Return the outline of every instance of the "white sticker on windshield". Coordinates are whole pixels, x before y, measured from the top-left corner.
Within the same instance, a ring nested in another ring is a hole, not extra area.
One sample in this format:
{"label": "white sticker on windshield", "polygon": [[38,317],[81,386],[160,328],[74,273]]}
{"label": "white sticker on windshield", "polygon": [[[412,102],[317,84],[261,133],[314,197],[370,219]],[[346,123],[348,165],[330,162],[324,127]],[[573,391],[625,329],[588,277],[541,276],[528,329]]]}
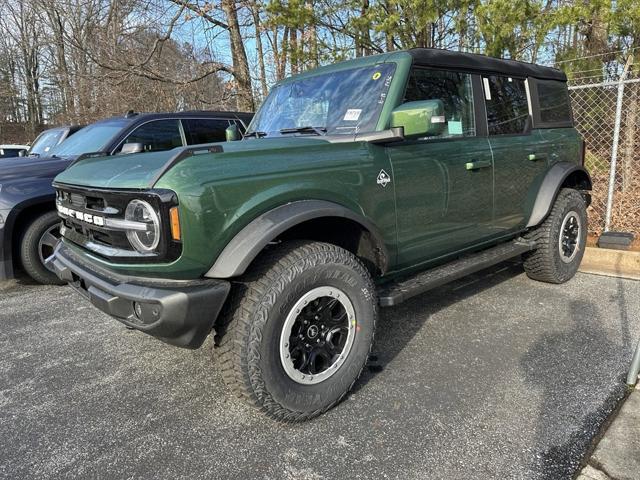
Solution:
{"label": "white sticker on windshield", "polygon": [[362,110],[360,109],[348,109],[343,119],[343,120],[348,121],[357,121],[359,118],[361,114]]}

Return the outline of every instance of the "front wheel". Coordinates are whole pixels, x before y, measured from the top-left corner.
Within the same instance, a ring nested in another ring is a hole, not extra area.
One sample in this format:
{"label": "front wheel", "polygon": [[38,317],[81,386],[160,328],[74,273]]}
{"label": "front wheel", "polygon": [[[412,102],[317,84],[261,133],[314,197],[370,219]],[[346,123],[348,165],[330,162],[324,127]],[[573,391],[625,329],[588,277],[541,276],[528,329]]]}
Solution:
{"label": "front wheel", "polygon": [[38,283],[45,284],[62,285],[63,283],[53,272],[46,268],[44,262],[49,256],[53,254],[55,247],[60,238],[60,219],[55,210],[44,214],[33,219],[26,229],[21,239],[20,252],[21,264],[27,274]]}
{"label": "front wheel", "polygon": [[236,394],[272,417],[284,421],[303,421],[321,414],[339,402],[359,377],[368,357],[373,341],[377,311],[375,288],[368,272],[359,260],[349,252],[334,245],[315,242],[294,242],[263,253],[256,265],[243,281],[235,285],[224,314],[227,322],[219,327],[222,370],[226,382]]}
{"label": "front wheel", "polygon": [[566,282],[574,276],[577,271],[583,257],[586,244],[587,232],[587,224],[586,203],[579,191],[564,188],[559,192],[551,212],[544,222],[529,233],[527,237],[536,241],[537,247],[534,251],[524,256],[524,268],[529,277],[536,280],[557,284]]}

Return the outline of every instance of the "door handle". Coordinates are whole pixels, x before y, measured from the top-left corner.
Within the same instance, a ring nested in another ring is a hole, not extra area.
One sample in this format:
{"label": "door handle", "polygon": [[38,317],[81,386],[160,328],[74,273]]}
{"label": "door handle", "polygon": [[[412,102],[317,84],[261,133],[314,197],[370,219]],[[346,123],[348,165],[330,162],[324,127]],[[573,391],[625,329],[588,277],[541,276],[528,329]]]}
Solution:
{"label": "door handle", "polygon": [[467,162],[466,165],[466,169],[469,170],[475,170],[483,168],[488,168],[492,166],[492,161],[490,160],[484,160],[480,161],[475,161]]}
{"label": "door handle", "polygon": [[529,154],[528,156],[528,160],[532,161],[543,160],[547,158],[547,155],[545,154]]}

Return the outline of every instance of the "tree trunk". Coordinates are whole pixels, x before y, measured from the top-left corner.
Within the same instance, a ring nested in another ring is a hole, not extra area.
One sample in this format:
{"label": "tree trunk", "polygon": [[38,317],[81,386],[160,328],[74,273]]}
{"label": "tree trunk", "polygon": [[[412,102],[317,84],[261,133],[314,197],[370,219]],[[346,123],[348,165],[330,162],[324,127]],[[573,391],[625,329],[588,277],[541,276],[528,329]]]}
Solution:
{"label": "tree trunk", "polygon": [[237,109],[244,111],[252,111],[256,108],[253,96],[249,66],[239,24],[235,0],[221,0],[222,9],[225,14],[229,31],[233,70],[233,74],[237,87]]}
{"label": "tree trunk", "polygon": [[290,38],[290,54],[291,74],[293,75],[299,73],[299,67],[298,36],[298,32],[297,28],[292,28],[289,30]]}
{"label": "tree trunk", "polygon": [[[394,38],[390,30],[386,29],[385,32],[385,49],[388,53],[395,50]],[[384,9],[390,16],[394,9],[393,4],[388,0],[384,0]]]}
{"label": "tree trunk", "polygon": [[311,20],[308,26],[308,36],[307,40],[309,45],[309,56],[310,64],[311,68],[315,68],[319,66],[318,47],[318,39],[317,34],[316,21],[314,13],[314,9],[313,0],[305,0],[305,4],[310,16]]}
{"label": "tree trunk", "polygon": [[255,0],[251,0],[250,5],[252,15],[254,23],[256,39],[256,46],[258,58],[259,74],[259,78],[261,86],[261,96],[263,100],[268,93],[268,89],[266,77],[266,72],[264,60],[264,53],[262,41],[262,33],[260,15],[260,11],[256,1]]}

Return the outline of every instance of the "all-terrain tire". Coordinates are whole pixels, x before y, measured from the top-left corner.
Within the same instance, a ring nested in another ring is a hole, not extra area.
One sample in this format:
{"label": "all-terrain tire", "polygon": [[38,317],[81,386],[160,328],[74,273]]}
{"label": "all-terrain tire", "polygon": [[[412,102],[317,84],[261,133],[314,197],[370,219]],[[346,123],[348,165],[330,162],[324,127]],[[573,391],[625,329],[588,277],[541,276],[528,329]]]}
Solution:
{"label": "all-terrain tire", "polygon": [[[60,219],[58,215],[54,210],[43,214],[32,220],[25,230],[21,238],[20,251],[20,258],[23,269],[32,279],[41,284],[60,285],[64,283],[51,271],[47,269],[43,263],[42,252],[46,255],[53,253],[53,248],[59,236],[58,230],[54,227],[60,223]],[[43,240],[47,244],[42,244]]]}
{"label": "all-terrain tire", "polygon": [[[527,275],[534,280],[558,284],[563,283],[571,279],[577,271],[583,256],[587,237],[587,224],[586,203],[581,193],[574,189],[564,188],[559,193],[550,213],[543,223],[527,234],[526,238],[533,240],[538,244],[536,250],[524,255],[524,267]],[[562,250],[561,239],[565,227],[568,223],[579,224],[575,247],[571,255],[564,254]]]}
{"label": "all-terrain tire", "polygon": [[[305,421],[319,415],[336,405],[352,387],[366,363],[373,341],[378,310],[374,285],[368,271],[356,257],[344,249],[327,243],[294,241],[286,243],[263,252],[242,280],[234,285],[216,330],[219,336],[219,359],[224,380],[236,395],[274,419],[287,422]],[[317,384],[301,384],[287,373],[281,358],[286,319],[290,318],[299,302],[311,292],[328,287],[345,294],[356,316],[348,322],[354,329],[353,343],[344,360],[329,377]]]}

